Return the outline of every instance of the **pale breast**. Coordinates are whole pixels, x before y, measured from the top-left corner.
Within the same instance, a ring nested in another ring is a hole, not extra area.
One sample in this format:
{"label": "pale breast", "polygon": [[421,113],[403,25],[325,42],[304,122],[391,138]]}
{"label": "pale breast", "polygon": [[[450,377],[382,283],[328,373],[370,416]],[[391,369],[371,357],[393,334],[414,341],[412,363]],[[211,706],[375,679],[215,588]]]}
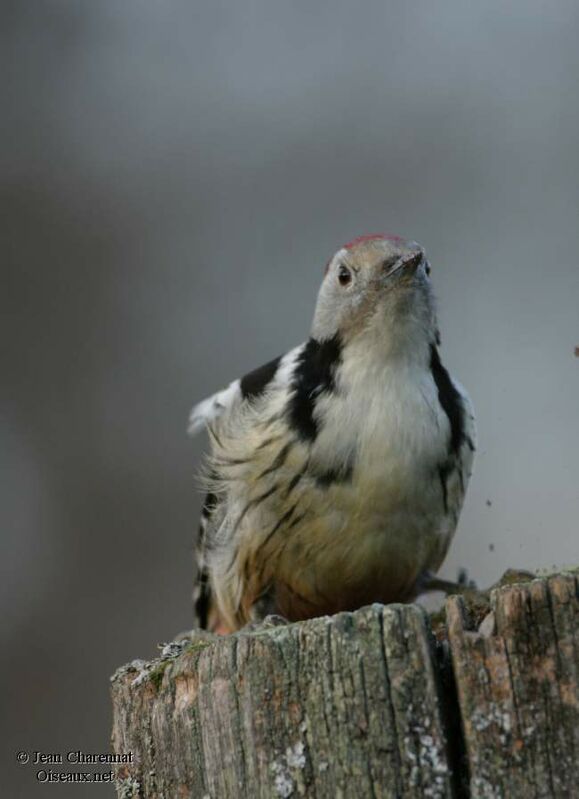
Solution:
{"label": "pale breast", "polygon": [[380,387],[368,392],[357,390],[320,403],[320,433],[312,450],[312,467],[338,470],[346,460],[353,464],[350,478],[316,489],[315,514],[295,529],[280,559],[279,570],[282,579],[311,601],[323,604],[327,612],[358,606],[366,602],[402,600],[410,596],[421,572],[428,568],[436,568],[448,542],[439,540],[448,535],[437,469],[448,448],[449,423],[437,400],[435,386],[429,374],[424,372],[389,381],[386,374]]}

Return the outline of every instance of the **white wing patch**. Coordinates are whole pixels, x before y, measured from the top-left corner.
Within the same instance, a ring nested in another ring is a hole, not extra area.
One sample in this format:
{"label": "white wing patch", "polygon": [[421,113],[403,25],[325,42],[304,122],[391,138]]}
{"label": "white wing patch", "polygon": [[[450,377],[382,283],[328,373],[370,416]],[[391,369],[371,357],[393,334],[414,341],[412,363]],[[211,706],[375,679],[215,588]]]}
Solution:
{"label": "white wing patch", "polygon": [[192,408],[189,418],[188,433],[193,436],[201,430],[201,429],[221,416],[228,410],[232,408],[242,397],[240,386],[240,378],[231,383],[228,387],[201,401]]}
{"label": "white wing patch", "polygon": [[[266,387],[287,387],[291,382],[296,361],[306,345],[302,343],[281,357],[272,373],[268,369],[273,363],[266,364],[243,378],[239,378],[230,383],[228,387],[203,400],[192,408],[189,418],[188,433],[193,436],[204,427],[232,410],[244,401],[251,401],[255,394],[261,394]],[[267,370],[263,384],[257,386],[257,391],[251,391],[248,398],[247,392],[242,392],[242,381],[259,374],[263,369]]]}

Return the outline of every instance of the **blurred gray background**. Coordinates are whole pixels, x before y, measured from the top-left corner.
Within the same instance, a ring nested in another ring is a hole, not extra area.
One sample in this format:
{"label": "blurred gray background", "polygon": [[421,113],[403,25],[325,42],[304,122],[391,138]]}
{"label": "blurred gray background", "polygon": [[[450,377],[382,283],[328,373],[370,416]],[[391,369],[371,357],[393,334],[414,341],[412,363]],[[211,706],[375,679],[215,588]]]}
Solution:
{"label": "blurred gray background", "polygon": [[302,340],[307,333],[324,264],[338,245],[359,234],[386,231],[418,239],[428,250],[439,300],[445,362],[469,389],[477,409],[480,445],[475,472],[456,538],[442,573],[453,578],[461,565],[483,586],[509,567],[549,567],[578,561],[579,455],[579,252],[579,7],[573,2],[301,2],[154,2],[150,0],[4,0],[0,8],[2,297],[3,388],[2,397],[2,738],[8,763],[1,779],[5,796],[110,796],[110,787],[38,787],[33,766],[16,766],[16,750],[107,752],[110,726],[108,676],[126,660],[154,655],[157,643],[190,626],[192,543],[201,501],[193,480],[205,441],[186,439],[186,422],[190,404]]}

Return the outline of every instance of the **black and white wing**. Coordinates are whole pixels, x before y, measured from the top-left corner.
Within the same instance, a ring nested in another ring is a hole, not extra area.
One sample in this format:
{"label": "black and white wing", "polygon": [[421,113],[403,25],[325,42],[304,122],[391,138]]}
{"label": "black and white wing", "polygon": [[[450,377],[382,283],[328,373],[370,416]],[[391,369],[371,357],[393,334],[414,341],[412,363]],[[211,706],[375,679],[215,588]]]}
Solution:
{"label": "black and white wing", "polygon": [[439,401],[448,419],[450,431],[447,451],[438,468],[443,503],[448,526],[447,546],[449,544],[457,524],[469,480],[471,476],[476,445],[476,427],[473,407],[467,392],[458,382],[452,378],[441,362],[437,348],[433,345],[431,349],[431,370],[437,388]]}
{"label": "black and white wing", "polygon": [[231,382],[228,387],[218,392],[197,404],[191,410],[188,429],[189,434],[193,435],[223,415],[246,401],[250,401],[264,392],[275,377],[282,360],[281,356]]}
{"label": "black and white wing", "polygon": [[[234,381],[226,388],[218,392],[194,406],[190,414],[188,430],[190,434],[195,434],[205,427],[211,428],[215,422],[259,398],[275,383],[289,382],[295,361],[305,345],[300,345],[284,355],[274,359]],[[219,622],[213,617],[211,593],[207,566],[208,528],[214,528],[225,513],[216,494],[209,492],[206,496],[202,511],[196,549],[196,556],[198,572],[193,596],[196,624],[202,628],[216,627]]]}

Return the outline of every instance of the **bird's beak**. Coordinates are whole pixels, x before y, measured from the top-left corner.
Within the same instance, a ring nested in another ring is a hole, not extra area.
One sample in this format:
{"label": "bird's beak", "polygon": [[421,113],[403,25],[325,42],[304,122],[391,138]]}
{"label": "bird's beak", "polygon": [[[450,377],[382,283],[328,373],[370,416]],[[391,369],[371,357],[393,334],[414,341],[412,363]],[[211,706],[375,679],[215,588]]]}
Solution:
{"label": "bird's beak", "polygon": [[418,269],[425,261],[423,251],[419,250],[403,255],[390,271],[388,272],[387,277],[390,277],[396,273],[401,272],[409,276],[415,274]]}

